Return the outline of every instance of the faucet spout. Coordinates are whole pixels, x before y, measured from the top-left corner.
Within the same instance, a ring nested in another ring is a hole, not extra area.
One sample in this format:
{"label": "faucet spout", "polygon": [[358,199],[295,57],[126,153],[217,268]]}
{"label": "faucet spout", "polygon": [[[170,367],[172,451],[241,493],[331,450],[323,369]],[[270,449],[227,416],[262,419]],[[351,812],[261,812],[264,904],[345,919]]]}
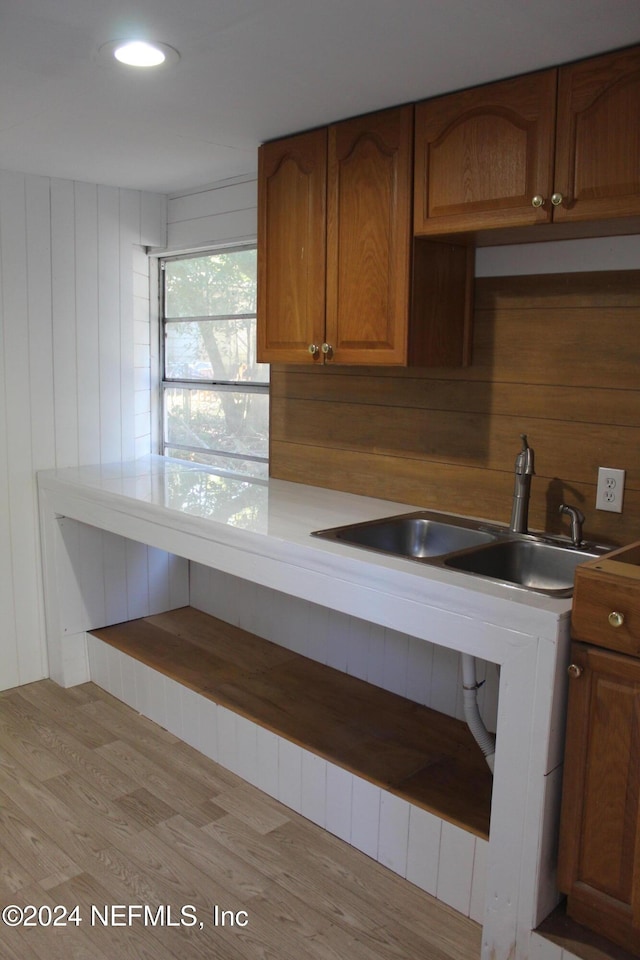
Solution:
{"label": "faucet spout", "polygon": [[562,503],[559,509],[560,514],[569,516],[571,525],[571,535],[573,546],[580,547],[583,540],[582,526],[585,520],[584,514],[578,508]]}
{"label": "faucet spout", "polygon": [[515,533],[528,533],[528,514],[530,495],[531,477],[535,474],[534,463],[534,452],[528,443],[526,434],[521,434],[522,447],[515,460],[515,479],[512,510],[509,531]]}

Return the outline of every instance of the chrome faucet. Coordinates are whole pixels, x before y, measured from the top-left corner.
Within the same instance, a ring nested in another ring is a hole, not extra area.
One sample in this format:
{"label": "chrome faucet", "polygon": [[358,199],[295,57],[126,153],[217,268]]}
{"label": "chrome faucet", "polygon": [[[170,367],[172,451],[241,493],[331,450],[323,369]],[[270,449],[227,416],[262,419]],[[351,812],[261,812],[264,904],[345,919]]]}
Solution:
{"label": "chrome faucet", "polygon": [[583,538],[583,534],[582,527],[585,520],[584,514],[578,508],[562,503],[559,509],[559,513],[570,517],[571,529],[571,537],[573,546],[578,547],[582,544]]}
{"label": "chrome faucet", "polygon": [[534,451],[528,444],[526,435],[521,434],[522,448],[515,459],[515,480],[512,511],[509,530],[514,533],[528,533],[528,515],[531,479],[535,472],[534,467]]}

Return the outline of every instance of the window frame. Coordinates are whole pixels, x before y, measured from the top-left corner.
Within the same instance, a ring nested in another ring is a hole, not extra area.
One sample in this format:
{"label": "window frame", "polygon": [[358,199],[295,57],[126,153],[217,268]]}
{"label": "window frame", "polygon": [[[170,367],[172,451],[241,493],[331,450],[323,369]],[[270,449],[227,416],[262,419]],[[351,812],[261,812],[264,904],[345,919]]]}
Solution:
{"label": "window frame", "polygon": [[[270,381],[253,381],[174,377],[166,377],[166,362],[167,324],[186,323],[214,320],[237,320],[256,319],[256,313],[232,314],[170,318],[166,317],[166,286],[165,279],[167,263],[190,259],[198,259],[216,255],[257,249],[257,240],[248,243],[218,246],[186,253],[161,255],[158,259],[159,352],[159,446],[161,455],[168,456],[167,449],[182,451],[196,455],[205,454],[212,458],[218,457],[231,460],[240,460],[268,465],[270,457],[187,445],[168,441],[165,435],[165,390],[177,387],[189,390],[220,392],[230,392],[269,395]],[[189,460],[190,463],[204,462]]]}

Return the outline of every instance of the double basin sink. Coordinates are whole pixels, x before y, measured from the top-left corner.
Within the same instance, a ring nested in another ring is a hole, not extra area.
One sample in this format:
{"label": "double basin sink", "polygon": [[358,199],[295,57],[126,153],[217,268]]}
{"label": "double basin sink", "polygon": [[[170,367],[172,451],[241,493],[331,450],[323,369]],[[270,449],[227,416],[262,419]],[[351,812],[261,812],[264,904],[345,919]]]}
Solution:
{"label": "double basin sink", "polygon": [[572,596],[575,569],[579,564],[602,555],[612,548],[585,542],[578,547],[560,538],[514,533],[502,527],[432,511],[420,511],[412,513],[342,526],[313,532],[314,536],[443,568],[455,570],[487,580],[556,597]]}

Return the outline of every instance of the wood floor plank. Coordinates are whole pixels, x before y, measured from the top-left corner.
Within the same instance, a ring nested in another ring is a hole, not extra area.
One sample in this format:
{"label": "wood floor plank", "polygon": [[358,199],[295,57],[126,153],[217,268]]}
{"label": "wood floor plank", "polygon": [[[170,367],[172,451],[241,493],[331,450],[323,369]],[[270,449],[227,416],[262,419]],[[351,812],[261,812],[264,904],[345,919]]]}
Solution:
{"label": "wood floor plank", "polygon": [[132,789],[132,781],[128,779],[114,766],[103,760],[99,750],[88,749],[73,735],[57,725],[55,717],[34,716],[23,698],[17,697],[4,704],[2,713],[14,721],[13,733],[10,739],[5,742],[5,748],[10,751],[15,748],[16,726],[20,732],[21,746],[30,745],[39,757],[41,750],[47,753],[47,761],[42,765],[45,769],[57,760],[57,767],[48,772],[48,776],[56,776],[71,770],[75,771],[88,780],[96,784],[103,793],[111,797],[118,796]]}
{"label": "wood floor plank", "polygon": [[244,822],[253,830],[260,834],[266,834],[289,821],[290,817],[290,811],[266,795],[257,800],[255,790],[247,784],[243,783],[236,787],[225,790],[216,796],[215,802],[217,806],[225,810]]}
{"label": "wood floor plank", "polygon": [[11,758],[44,780],[50,777],[65,772],[68,768],[65,762],[61,761],[44,746],[21,721],[14,708],[15,697],[6,696],[2,702],[2,710],[0,714],[0,763],[3,757]]}
{"label": "wood floor plank", "polygon": [[320,756],[484,838],[488,837],[492,782],[490,771],[466,724],[253,635],[188,607],[145,619],[93,631],[97,637],[221,705]]}
{"label": "wood floor plank", "polygon": [[[46,706],[48,716],[54,721],[57,728],[70,735],[88,749],[92,749],[114,739],[113,733],[107,729],[102,727],[94,721],[90,723],[85,722],[82,713],[78,710],[75,700],[70,701],[65,695],[65,691],[56,685],[42,689],[36,682],[22,686],[16,691],[17,695],[14,705],[23,700],[40,708]],[[29,716],[28,711],[23,710],[22,715]],[[85,697],[81,702],[85,703]]]}
{"label": "wood floor plank", "polygon": [[[109,951],[103,952],[96,940],[86,928],[86,924],[54,927],[38,925],[27,928],[11,928],[3,927],[2,942],[2,959],[12,960],[15,956],[19,960],[109,960],[113,955]],[[21,891],[12,902],[16,905],[24,908],[30,905],[48,907],[52,909],[61,904],[71,909],[71,901],[61,900],[59,891],[49,892],[37,885]]]}
{"label": "wood floor plank", "polygon": [[[318,887],[324,889],[327,882],[334,881],[340,891],[333,899],[342,904],[348,895],[374,906],[378,922],[391,929],[398,925],[409,929],[458,960],[478,960],[480,928],[476,926],[477,941],[469,935],[468,921],[460,914],[430,897],[426,897],[415,887],[409,884],[374,861],[369,861],[371,869],[363,873],[359,868],[359,853],[325,831],[312,848],[305,842],[304,823],[292,818],[289,823],[273,832],[271,838],[289,848],[289,857],[298,862],[304,857],[315,875]],[[402,911],[397,910],[398,897],[402,898]],[[390,888],[394,890],[394,895],[389,897]]]}
{"label": "wood floor plank", "polygon": [[175,816],[175,810],[144,787],[142,787],[130,793],[117,798],[114,802],[114,806],[121,811],[124,817],[128,820],[137,824],[143,829],[153,827]]}
{"label": "wood floor plank", "polygon": [[104,845],[110,844],[116,837],[127,843],[133,842],[136,836],[144,829],[133,817],[127,816],[115,800],[103,794],[84,779],[76,774],[70,772],[47,782],[47,789],[63,803],[67,803],[72,810],[78,811],[78,820],[82,821],[84,812],[91,809],[94,829],[103,839]]}
{"label": "wood floor plank", "polygon": [[139,750],[124,741],[115,741],[97,750],[99,754],[131,778],[134,784],[133,790],[143,786],[156,797],[173,808],[174,812],[178,812],[211,798],[213,792],[209,784],[201,782],[197,777],[186,775],[182,769],[173,770],[157,765],[154,759],[147,757]]}
{"label": "wood floor plank", "polygon": [[195,826],[182,816],[178,815],[158,826],[156,833],[169,846],[178,849],[181,855],[201,871],[218,879],[227,897],[235,897],[237,902],[248,903],[256,896],[261,895],[268,891],[274,879],[266,873],[247,863],[236,851],[217,841],[212,830],[204,835],[202,829]]}
{"label": "wood floor plank", "polygon": [[[344,960],[345,956],[358,960],[373,960],[375,956],[388,958],[388,954],[379,950],[375,953],[364,943],[331,922],[323,922],[323,917],[315,908],[312,901],[305,900],[289,892],[285,893],[275,884],[266,897],[258,898],[251,905],[252,913],[260,924],[269,930],[270,938],[284,945],[290,954],[294,955],[297,948],[299,954],[312,960]],[[435,955],[432,960],[444,960]]]}
{"label": "wood floor plank", "polygon": [[66,852],[80,872],[92,863],[92,859],[105,844],[100,832],[94,828],[93,811],[78,810],[77,805],[72,803],[70,795],[61,800],[50,790],[55,778],[51,778],[43,783],[29,776],[18,780],[10,780],[5,777],[0,777],[0,800],[3,806],[9,798],[12,803],[38,823],[53,843]]}
{"label": "wood floor plank", "polygon": [[75,869],[73,862],[64,850],[56,845],[41,827],[38,821],[33,819],[26,814],[6,796],[0,793],[0,834],[3,844],[14,859],[18,861],[35,880],[43,879],[50,875],[59,871],[71,872]]}
{"label": "wood floor plank", "polygon": [[[42,697],[36,686],[21,698],[21,715],[29,729],[55,728],[56,717],[70,718],[77,709],[87,741],[99,744],[106,729],[117,738],[85,750],[92,759],[88,766],[100,768],[107,756],[130,789],[115,797],[100,792],[100,781],[85,775],[84,765],[62,770],[53,776],[42,751],[30,752],[26,763],[3,749],[15,731],[14,695],[0,698],[0,848],[0,893],[7,903],[80,906],[84,914],[94,905],[165,905],[176,913],[184,903],[195,904],[203,929],[149,926],[136,921],[126,926],[65,928],[2,929],[1,960],[218,960],[404,960],[414,956],[430,960],[480,960],[480,928],[349,846],[217,766],[178,741],[166,742],[163,731],[90,684],[69,697],[48,681],[42,681]],[[249,927],[215,927],[212,921],[215,904],[221,909],[248,912]],[[126,728],[131,733],[128,740],[117,737]]]}
{"label": "wood floor plank", "polygon": [[13,895],[34,882],[34,878],[30,875],[21,862],[9,852],[5,845],[0,841],[0,863],[2,867],[0,874],[0,901],[6,904],[13,902]]}
{"label": "wood floor plank", "polygon": [[134,957],[138,960],[169,960],[176,955],[167,946],[168,935],[165,929],[158,931],[151,927],[146,928],[141,924],[136,923],[104,926],[99,920],[91,925],[92,907],[97,907],[103,917],[105,907],[120,903],[127,905],[135,901],[114,901],[112,891],[88,873],[84,873],[50,892],[57,898],[57,902],[71,906],[77,904],[84,919],[82,932],[90,938],[91,949],[100,957]]}

